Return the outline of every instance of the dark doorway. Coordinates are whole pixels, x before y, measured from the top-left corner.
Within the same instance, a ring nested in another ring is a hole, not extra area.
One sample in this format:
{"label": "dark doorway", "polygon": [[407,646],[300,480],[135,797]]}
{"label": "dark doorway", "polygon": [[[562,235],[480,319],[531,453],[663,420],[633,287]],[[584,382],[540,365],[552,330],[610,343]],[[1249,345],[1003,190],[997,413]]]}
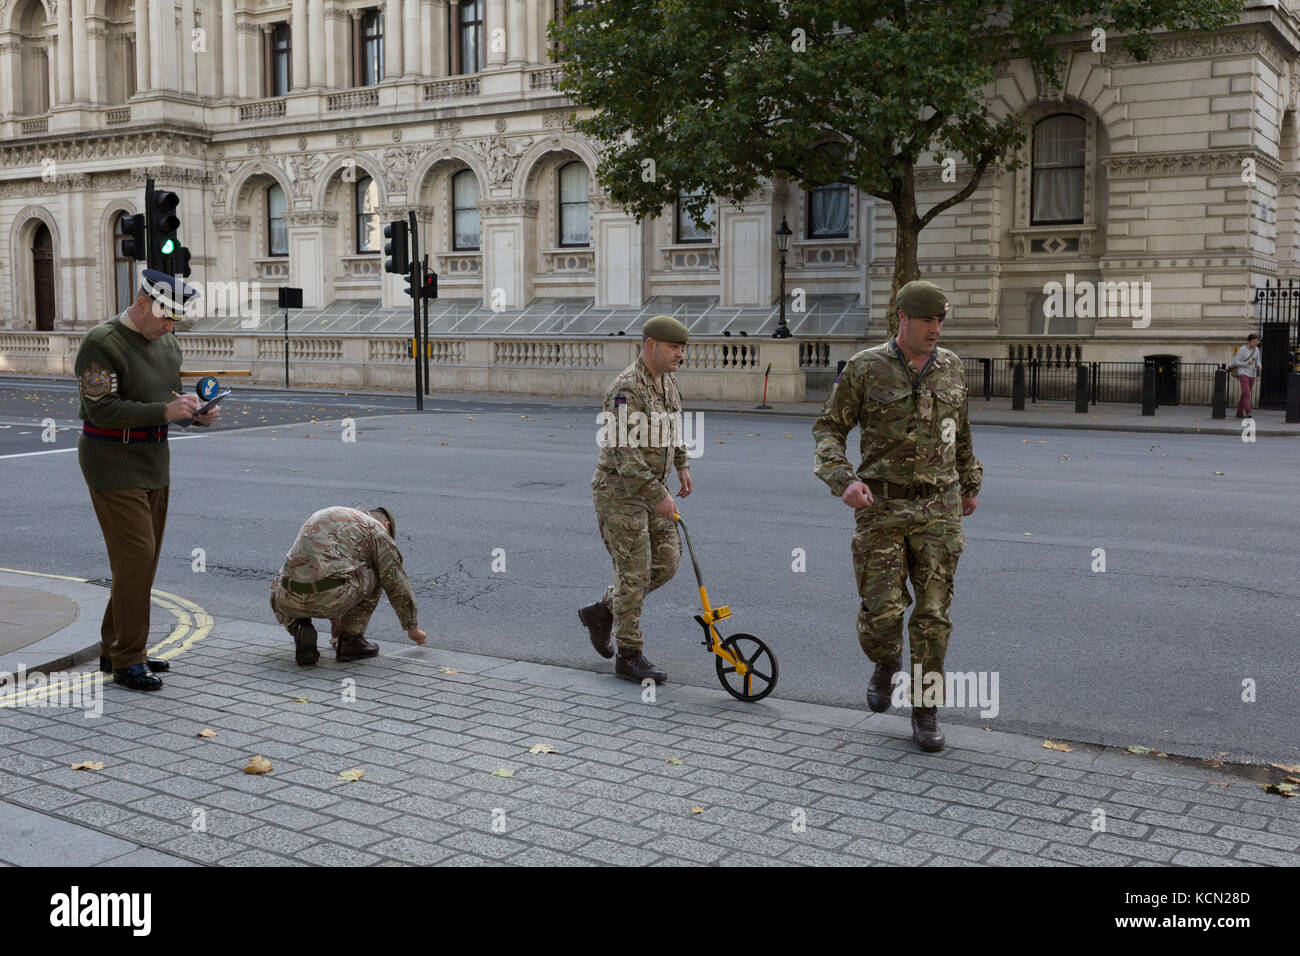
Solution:
{"label": "dark doorway", "polygon": [[42,222],[38,227],[34,237],[32,246],[34,290],[36,321],[35,329],[39,331],[52,331],[54,327],[55,309],[55,297],[53,267],[53,253],[51,236],[47,226]]}
{"label": "dark doorway", "polygon": [[1274,408],[1285,407],[1286,380],[1289,369],[1290,327],[1284,322],[1262,322],[1261,327],[1261,341],[1260,345],[1262,365],[1257,403],[1259,407]]}

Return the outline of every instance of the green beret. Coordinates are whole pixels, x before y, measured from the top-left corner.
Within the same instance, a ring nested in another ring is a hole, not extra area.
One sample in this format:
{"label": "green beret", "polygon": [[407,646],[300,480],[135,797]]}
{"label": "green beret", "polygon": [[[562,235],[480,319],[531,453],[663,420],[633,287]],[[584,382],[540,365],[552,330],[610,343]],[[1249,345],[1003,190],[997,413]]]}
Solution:
{"label": "green beret", "polygon": [[688,328],[681,322],[669,315],[656,315],[647,320],[644,324],[642,330],[642,338],[648,337],[660,341],[681,344],[686,344],[688,340]]}
{"label": "green beret", "polygon": [[946,317],[949,309],[948,301],[943,291],[932,283],[922,280],[910,281],[900,289],[897,296],[897,306],[910,318]]}

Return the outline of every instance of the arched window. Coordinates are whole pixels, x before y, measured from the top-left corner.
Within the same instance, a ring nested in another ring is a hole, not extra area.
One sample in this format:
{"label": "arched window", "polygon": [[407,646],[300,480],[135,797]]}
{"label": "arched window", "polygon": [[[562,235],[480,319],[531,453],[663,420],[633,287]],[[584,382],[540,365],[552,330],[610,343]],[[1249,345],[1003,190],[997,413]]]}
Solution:
{"label": "arched window", "polygon": [[119,213],[114,222],[113,246],[115,294],[115,307],[117,312],[125,311],[131,304],[135,290],[134,260],[124,252],[124,242],[128,237],[124,230],[127,214]]}
{"label": "arched window", "polygon": [[15,91],[14,107],[19,115],[39,115],[48,112],[52,105],[54,92],[50,83],[50,57],[56,54],[55,37],[51,30],[52,23],[47,17],[44,5],[38,2],[28,4],[26,11],[14,10],[11,25],[19,45],[18,75],[14,78],[21,84]]}
{"label": "arched window", "polygon": [[380,251],[380,227],[378,209],[378,186],[370,176],[359,178],[355,185],[355,197],[357,232],[357,253],[371,253]]}
{"label": "arched window", "polygon": [[460,13],[459,34],[460,58],[461,72],[466,74],[479,72],[482,68],[481,51],[481,39],[483,24],[483,0],[462,0],[459,6]]}
{"label": "arched window", "polygon": [[357,84],[365,86],[375,85],[384,78],[384,32],[382,12],[377,7],[366,11],[360,19],[359,25],[360,43]]}
{"label": "arched window", "polygon": [[567,164],[559,170],[559,212],[560,246],[588,246],[590,241],[589,190],[589,173],[584,163],[576,161]]}
{"label": "arched window", "polygon": [[275,183],[268,187],[266,195],[267,203],[268,256],[288,256],[288,247],[287,225],[285,218],[287,203],[284,191],[279,184]]}
{"label": "arched window", "polygon": [[467,169],[456,174],[452,179],[453,197],[453,249],[469,251],[478,250],[480,246],[480,221],[477,206],[479,195],[479,184],[474,173]]}
{"label": "arched window", "polygon": [[1081,117],[1067,114],[1057,114],[1039,121],[1033,128],[1031,225],[1077,224],[1083,222],[1084,176],[1086,149],[1086,123]]}
{"label": "arched window", "polygon": [[54,327],[55,313],[55,289],[53,263],[53,245],[51,233],[43,222],[38,225],[33,237],[32,250],[32,259],[35,313],[35,328],[39,331],[52,331]]}
{"label": "arched window", "polygon": [[713,205],[708,204],[703,222],[696,222],[683,204],[684,199],[705,194],[704,190],[700,188],[694,191],[680,190],[676,204],[676,239],[677,243],[710,242],[713,238]]}

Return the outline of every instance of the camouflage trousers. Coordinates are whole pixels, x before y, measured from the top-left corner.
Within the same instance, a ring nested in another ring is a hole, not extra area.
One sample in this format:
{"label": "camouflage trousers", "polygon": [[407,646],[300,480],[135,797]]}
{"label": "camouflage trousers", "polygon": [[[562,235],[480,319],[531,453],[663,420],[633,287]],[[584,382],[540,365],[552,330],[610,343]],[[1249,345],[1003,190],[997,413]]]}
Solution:
{"label": "camouflage trousers", "polygon": [[288,590],[281,585],[279,574],[273,580],[270,593],[270,603],[276,619],[287,628],[297,618],[339,620],[343,631],[355,635],[363,635],[380,598],[381,588],[376,572],[371,567],[362,567],[353,573],[346,584],[328,590],[315,593],[299,593]]}
{"label": "camouflage trousers", "polygon": [[672,579],[678,568],[682,546],[674,523],[648,510],[642,503],[614,495],[598,486],[592,492],[600,533],[613,562],[614,583],[607,588],[601,601],[612,611],[614,636],[621,650],[638,651],[643,647],[640,619],[646,595]]}
{"label": "camouflage trousers", "polygon": [[906,586],[910,578],[916,605],[909,619],[910,655],[909,698],[916,666],[922,675],[942,671],[951,630],[950,610],[955,569],[964,546],[959,488],[955,483],[941,494],[919,499],[887,499],[875,494],[873,504],[856,512],[857,526],[852,542],[853,564],[861,602],[857,618],[858,639],[864,651],[874,663],[903,659],[903,617],[913,599]]}

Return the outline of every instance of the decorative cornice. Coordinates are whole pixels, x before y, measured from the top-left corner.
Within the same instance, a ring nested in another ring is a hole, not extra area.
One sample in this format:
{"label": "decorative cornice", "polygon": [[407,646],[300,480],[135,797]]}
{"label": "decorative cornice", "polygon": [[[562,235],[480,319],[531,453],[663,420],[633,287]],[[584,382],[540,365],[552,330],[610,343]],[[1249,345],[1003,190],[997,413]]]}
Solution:
{"label": "decorative cornice", "polygon": [[108,34],[104,27],[96,26],[88,26],[86,29],[86,36],[90,39],[102,39]]}
{"label": "decorative cornice", "polygon": [[0,147],[0,167],[40,166],[43,160],[52,159],[58,162],[74,162],[86,160],[100,160],[149,154],[164,153],[175,157],[188,156],[204,159],[207,147],[207,137],[193,132],[169,131],[162,132],[157,130],[103,135],[92,133],[79,133],[76,140],[52,140],[48,138]]}
{"label": "decorative cornice", "polygon": [[347,131],[341,131],[336,133],[336,145],[343,147],[357,147],[362,139],[359,133]]}
{"label": "decorative cornice", "polygon": [[237,20],[235,30],[237,34],[260,35],[263,31],[263,26],[259,23],[247,20]]}
{"label": "decorative cornice", "polygon": [[1256,170],[1279,174],[1282,168],[1280,161],[1257,150],[1226,150],[1195,153],[1171,153],[1105,157],[1101,161],[1111,179],[1127,179],[1164,176],[1241,172],[1245,160],[1253,160]]}
{"label": "decorative cornice", "polygon": [[[1287,58],[1274,43],[1257,30],[1246,30],[1173,37],[1157,40],[1151,50],[1148,62],[1156,61],[1231,56],[1252,53],[1257,53],[1280,73]],[[1103,55],[1103,64],[1107,66],[1129,65],[1140,62],[1121,44],[1117,44]]]}
{"label": "decorative cornice", "polygon": [[493,200],[481,201],[477,204],[481,215],[491,217],[536,217],[539,206],[538,200],[524,199],[510,199],[506,200]]}
{"label": "decorative cornice", "polygon": [[205,187],[211,184],[211,179],[205,170],[183,167],[160,166],[92,173],[57,174],[53,181],[48,182],[37,176],[28,179],[0,181],[0,199],[46,197],[64,193],[73,193],[93,190],[100,191],[132,191],[141,187],[147,178],[153,178],[163,186],[192,186]]}

